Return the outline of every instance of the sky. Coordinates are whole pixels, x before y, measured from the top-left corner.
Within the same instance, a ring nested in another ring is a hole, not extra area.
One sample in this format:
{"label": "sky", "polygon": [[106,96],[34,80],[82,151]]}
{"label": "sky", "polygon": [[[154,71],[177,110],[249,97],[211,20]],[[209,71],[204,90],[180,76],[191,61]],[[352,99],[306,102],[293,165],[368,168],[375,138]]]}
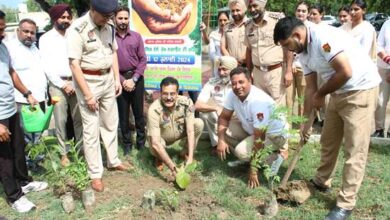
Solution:
{"label": "sky", "polygon": [[0,0],[0,6],[3,5],[5,5],[7,7],[17,8],[19,3],[22,3],[26,0]]}

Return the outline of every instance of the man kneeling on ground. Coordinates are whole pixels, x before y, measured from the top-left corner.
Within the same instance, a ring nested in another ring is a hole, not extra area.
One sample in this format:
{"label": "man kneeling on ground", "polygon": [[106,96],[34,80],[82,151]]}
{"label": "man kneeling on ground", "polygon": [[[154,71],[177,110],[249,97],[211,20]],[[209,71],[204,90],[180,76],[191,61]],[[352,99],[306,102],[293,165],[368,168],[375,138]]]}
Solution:
{"label": "man kneeling on ground", "polygon": [[[246,68],[238,67],[229,72],[232,85],[232,89],[227,96],[223,110],[218,120],[218,139],[217,152],[221,160],[226,159],[226,153],[230,153],[230,146],[234,153],[241,161],[250,162],[254,162],[256,152],[267,146],[272,145],[275,151],[266,160],[271,167],[271,175],[276,175],[282,162],[288,157],[287,136],[287,131],[288,125],[283,114],[275,112],[275,102],[270,96],[260,89],[252,85],[249,72]],[[231,139],[227,133],[229,123],[234,111],[241,123],[242,127],[249,135],[243,139],[238,143]],[[249,170],[248,185],[251,188],[259,186],[258,173],[257,167],[251,166]]]}
{"label": "man kneeling on ground", "polygon": [[[218,73],[219,77],[210,78],[208,82],[203,87],[195,104],[196,110],[200,112],[200,116],[204,121],[206,127],[210,138],[212,149],[212,153],[215,154],[218,141],[217,130],[218,121],[218,117],[221,113],[223,109],[223,105],[228,94],[231,89],[230,76],[229,77],[230,71],[237,67],[237,62],[235,58],[230,56],[223,56],[219,58]],[[235,137],[247,137],[248,135],[241,127],[241,122],[237,119],[234,115],[229,124],[229,129],[233,131],[228,134],[236,134],[230,137],[232,138],[241,139]]]}
{"label": "man kneeling on ground", "polygon": [[204,125],[202,120],[194,117],[195,108],[190,98],[178,95],[179,85],[178,81],[174,78],[170,77],[166,77],[161,81],[160,86],[161,97],[153,102],[148,111],[148,120],[147,124],[149,148],[153,156],[156,157],[156,168],[161,171],[163,168],[163,162],[172,172],[174,177],[176,174],[176,164],[172,161],[165,148],[177,141],[180,140],[179,145],[187,148],[182,151],[181,155],[186,158],[186,164],[191,164],[193,161],[195,148],[203,130]]}

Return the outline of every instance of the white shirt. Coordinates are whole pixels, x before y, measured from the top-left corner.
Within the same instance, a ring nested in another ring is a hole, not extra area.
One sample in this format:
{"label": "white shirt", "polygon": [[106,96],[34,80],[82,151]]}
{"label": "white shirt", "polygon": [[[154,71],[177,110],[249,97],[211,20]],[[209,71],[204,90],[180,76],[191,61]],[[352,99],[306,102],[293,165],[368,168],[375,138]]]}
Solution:
{"label": "white shirt", "polygon": [[[383,25],[379,33],[377,43],[377,52],[383,52],[388,55],[390,55],[390,19],[388,19]],[[378,58],[377,63],[378,67],[385,69],[390,69],[390,64],[385,63],[382,59]]]}
{"label": "white shirt", "polygon": [[352,28],[352,22],[347,22],[340,27],[343,30],[349,33],[354,39],[362,48],[373,60],[375,63],[376,61],[376,31],[374,27],[367,21],[364,21]]}
{"label": "white shirt", "polygon": [[61,88],[67,83],[59,77],[71,77],[72,73],[70,67],[67,53],[66,40],[65,36],[63,36],[54,28],[43,35],[42,36],[39,41],[39,45],[43,63],[45,64],[44,67],[45,71],[50,82],[56,86],[56,87]]}
{"label": "white shirt", "polygon": [[11,67],[11,62],[8,51],[4,44],[5,43],[0,43],[0,120],[1,120],[9,118],[16,113],[16,108],[14,94],[14,85],[10,73],[9,75],[9,71]]}
{"label": "white shirt", "polygon": [[[294,67],[298,67],[301,68],[301,63],[299,61],[299,54],[294,53],[294,57],[293,64]],[[303,22],[306,27],[309,27],[313,25],[317,25],[312,22],[308,20],[306,20]]]}
{"label": "white shirt", "polygon": [[331,67],[330,63],[337,54],[344,52],[349,60],[352,71],[352,77],[335,93],[341,93],[349,91],[370,89],[380,84],[381,79],[377,70],[376,66],[371,59],[353,39],[349,34],[342,30],[328,25],[316,26],[307,27],[307,51],[300,54],[300,61],[305,75],[315,72],[325,81],[327,81],[335,74],[335,70]]}
{"label": "white shirt", "polygon": [[228,93],[231,89],[231,85],[230,83],[226,84],[226,85],[220,82],[220,78],[211,78],[204,86],[201,91],[198,97],[198,101],[199,100],[206,103],[210,101],[211,99],[211,101],[219,106],[223,106],[226,97]]}
{"label": "white shirt", "polygon": [[234,94],[232,90],[228,93],[224,106],[227,110],[234,111],[241,123],[243,128],[248,134],[253,135],[254,133],[254,129],[260,129],[265,128],[267,129],[266,134],[281,134],[286,137],[287,131],[287,125],[284,114],[275,115],[275,102],[270,96],[260,89],[252,85],[249,93],[247,97],[243,102]]}
{"label": "white shirt", "polygon": [[[35,99],[39,102],[46,101],[47,81],[46,76],[42,66],[44,66],[42,62],[40,52],[34,43],[30,48],[24,45],[16,38],[6,43],[10,54],[12,66],[18,75],[20,79],[27,89],[31,91]],[[16,102],[21,103],[28,103],[26,99],[19,91],[15,89],[15,98]]]}

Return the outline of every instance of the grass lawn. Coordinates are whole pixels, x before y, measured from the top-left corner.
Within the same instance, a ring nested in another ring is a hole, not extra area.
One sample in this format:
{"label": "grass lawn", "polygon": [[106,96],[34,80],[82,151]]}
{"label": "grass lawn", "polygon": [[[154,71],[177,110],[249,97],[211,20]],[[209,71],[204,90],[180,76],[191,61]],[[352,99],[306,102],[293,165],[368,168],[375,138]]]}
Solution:
{"label": "grass lawn", "polygon": [[[209,141],[201,141],[196,154],[196,158],[199,162],[198,168],[192,175],[192,181],[187,190],[181,191],[165,181],[163,177],[153,168],[153,160],[148,151],[133,151],[131,156],[121,159],[130,161],[134,164],[135,169],[127,173],[105,171],[103,180],[106,187],[104,193],[95,193],[97,201],[93,211],[89,213],[85,212],[80,201],[76,203],[76,211],[68,215],[62,210],[60,198],[55,197],[51,188],[42,192],[27,194],[28,198],[37,205],[37,209],[27,214],[19,214],[13,211],[5,202],[3,190],[0,186],[0,215],[10,219],[262,219],[258,206],[271,196],[263,177],[261,179],[262,186],[256,189],[249,189],[246,185],[246,167],[229,168],[226,163],[209,154]],[[369,156],[365,179],[359,193],[358,202],[351,219],[390,219],[390,213],[390,161],[390,146],[371,146]],[[279,212],[275,219],[322,219],[329,209],[334,206],[336,197],[341,181],[340,177],[342,169],[338,166],[333,183],[333,189],[330,195],[318,193],[315,194],[301,206],[295,206],[287,204],[279,205]],[[320,146],[316,144],[309,144],[303,151],[302,156],[290,180],[309,179],[313,176],[318,165]],[[150,189],[158,192],[163,189],[169,192],[179,191],[175,198],[179,200],[179,205],[173,209],[165,205],[157,204],[153,210],[145,210],[140,207],[143,194]],[[283,176],[289,164],[285,162],[280,172]],[[45,179],[44,175],[34,174],[35,179]],[[339,157],[339,166],[343,161],[342,152]],[[227,160],[234,160],[233,155]],[[292,149],[289,155],[293,155]],[[175,160],[179,159],[175,155]]]}

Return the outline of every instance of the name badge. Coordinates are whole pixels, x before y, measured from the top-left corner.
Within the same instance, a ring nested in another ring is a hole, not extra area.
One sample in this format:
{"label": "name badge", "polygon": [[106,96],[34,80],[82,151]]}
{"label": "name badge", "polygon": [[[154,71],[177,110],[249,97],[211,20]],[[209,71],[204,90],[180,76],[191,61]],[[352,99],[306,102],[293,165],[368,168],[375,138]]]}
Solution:
{"label": "name badge", "polygon": [[88,40],[87,43],[95,42],[97,40],[95,39],[90,39],[92,40]]}
{"label": "name badge", "polygon": [[255,35],[252,33],[247,36],[249,37],[253,37]]}

